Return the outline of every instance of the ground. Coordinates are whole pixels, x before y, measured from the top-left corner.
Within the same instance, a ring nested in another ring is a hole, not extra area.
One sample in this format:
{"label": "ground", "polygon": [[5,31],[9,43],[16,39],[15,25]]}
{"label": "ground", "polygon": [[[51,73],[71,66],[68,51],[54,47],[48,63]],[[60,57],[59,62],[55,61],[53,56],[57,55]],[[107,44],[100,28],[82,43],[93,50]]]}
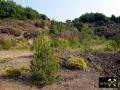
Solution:
{"label": "ground", "polygon": [[[51,85],[46,86],[42,88],[39,88],[34,86],[29,83],[29,81],[27,81],[23,78],[22,77],[20,81],[17,81],[5,79],[1,77],[0,78],[0,90],[114,90],[112,89],[103,89],[98,87],[98,82],[100,75],[100,73],[95,71],[90,68],[88,68],[88,69],[84,71],[78,70],[71,70],[64,68],[63,67],[60,73],[60,80],[59,80]],[[13,51],[0,51],[0,57],[11,57],[14,59],[10,61],[5,63],[1,63],[0,66],[0,74],[1,76],[3,72],[4,74],[4,70],[9,67],[13,66],[18,67],[25,66],[25,65],[29,66],[31,58],[32,53],[29,51],[25,51],[21,50],[19,51],[13,50],[15,51],[11,50]]]}

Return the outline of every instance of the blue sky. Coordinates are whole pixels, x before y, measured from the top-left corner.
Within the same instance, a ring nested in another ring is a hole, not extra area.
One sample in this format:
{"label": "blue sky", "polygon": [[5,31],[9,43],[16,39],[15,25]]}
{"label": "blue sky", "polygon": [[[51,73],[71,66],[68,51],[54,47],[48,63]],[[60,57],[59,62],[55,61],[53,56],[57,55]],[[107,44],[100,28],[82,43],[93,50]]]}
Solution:
{"label": "blue sky", "polygon": [[87,12],[98,12],[103,13],[108,16],[111,16],[113,14],[117,16],[120,16],[120,0],[13,0],[18,4],[20,4],[25,7],[27,6],[31,7],[36,10],[40,13],[46,14],[50,19],[53,19],[61,21],[66,21],[64,20],[69,19],[71,20]]}

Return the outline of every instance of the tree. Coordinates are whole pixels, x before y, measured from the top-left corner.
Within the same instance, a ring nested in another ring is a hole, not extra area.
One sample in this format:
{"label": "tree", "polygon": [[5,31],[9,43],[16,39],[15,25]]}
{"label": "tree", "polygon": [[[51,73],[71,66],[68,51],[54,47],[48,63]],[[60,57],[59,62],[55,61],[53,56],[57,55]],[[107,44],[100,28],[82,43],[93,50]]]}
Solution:
{"label": "tree", "polygon": [[103,21],[108,21],[108,19],[104,14],[100,13],[87,13],[79,17],[79,21],[84,22],[90,22]]}
{"label": "tree", "polygon": [[83,23],[79,21],[79,18],[77,18],[73,20],[73,21],[74,28],[75,26],[80,33],[83,26]]}
{"label": "tree", "polygon": [[34,84],[37,85],[44,85],[49,84],[56,80],[58,76],[58,74],[59,68],[57,63],[54,57],[54,52],[53,48],[50,47],[50,43],[51,43],[49,39],[50,38],[45,37],[44,33],[43,35],[42,33],[36,41],[35,40],[34,51],[34,56],[31,62],[30,68],[31,78]]}
{"label": "tree", "polygon": [[47,18],[47,16],[43,14],[40,14],[35,10],[29,7],[27,7],[25,8],[20,5],[18,5],[14,2],[10,0],[0,0],[0,18],[9,18],[24,19],[31,19],[38,18],[46,20]]}
{"label": "tree", "polygon": [[111,20],[116,22],[117,20],[116,16],[114,15],[112,15],[110,19],[111,19]]}

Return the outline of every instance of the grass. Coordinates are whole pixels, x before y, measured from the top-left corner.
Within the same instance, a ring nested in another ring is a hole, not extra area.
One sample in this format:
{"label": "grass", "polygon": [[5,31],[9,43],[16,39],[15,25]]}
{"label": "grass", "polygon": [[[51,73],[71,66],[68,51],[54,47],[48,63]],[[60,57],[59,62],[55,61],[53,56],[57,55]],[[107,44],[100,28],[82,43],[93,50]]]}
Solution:
{"label": "grass", "polygon": [[12,60],[13,59],[8,57],[6,58],[0,58],[0,63],[4,63],[8,62]]}
{"label": "grass", "polygon": [[7,69],[6,69],[5,73],[6,72],[5,76],[9,78],[19,78],[21,74],[21,69],[19,68],[11,67]]}
{"label": "grass", "polygon": [[96,70],[100,71],[104,71],[102,67],[103,66],[97,65],[96,64],[96,68],[95,66]]}

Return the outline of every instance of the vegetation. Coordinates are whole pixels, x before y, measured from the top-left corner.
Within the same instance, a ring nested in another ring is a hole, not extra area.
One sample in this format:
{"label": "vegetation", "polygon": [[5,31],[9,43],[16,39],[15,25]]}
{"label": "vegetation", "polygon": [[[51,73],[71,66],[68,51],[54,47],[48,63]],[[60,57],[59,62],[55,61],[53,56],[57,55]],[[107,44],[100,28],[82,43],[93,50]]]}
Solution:
{"label": "vegetation", "polygon": [[75,18],[73,21],[73,25],[79,30],[77,31],[81,31],[81,29],[83,25],[83,23],[89,22],[88,23],[96,22],[100,21],[98,22],[102,21],[105,22],[109,21],[109,18],[104,15],[101,13],[87,13],[83,15],[78,18]]}
{"label": "vegetation", "polygon": [[110,40],[106,42],[106,44],[105,51],[116,51],[117,49],[117,43],[114,41]]}
{"label": "vegetation", "polygon": [[58,75],[59,68],[57,63],[54,57],[54,50],[50,47],[50,43],[51,43],[48,37],[47,37],[43,34],[42,33],[36,41],[36,45],[34,47],[34,56],[31,62],[30,69],[31,77],[33,84],[40,86],[43,85],[50,84],[57,79]]}
{"label": "vegetation", "polygon": [[54,20],[51,20],[51,24],[49,32],[51,34],[55,34],[59,32],[63,31],[64,27],[64,24],[62,22],[58,22]]}
{"label": "vegetation", "polygon": [[20,77],[21,73],[21,69],[13,67],[11,67],[7,69],[6,72],[6,76],[12,78],[16,78]]}
{"label": "vegetation", "polygon": [[96,67],[96,70],[103,71],[103,69],[100,65],[96,65],[95,69]]}
{"label": "vegetation", "polygon": [[70,47],[70,42],[69,41],[64,39],[65,38],[57,38],[53,40],[51,44],[52,47],[62,49],[68,49],[66,48]]}
{"label": "vegetation", "polygon": [[83,58],[77,58],[72,57],[68,58],[68,60],[66,62],[66,66],[70,68],[81,69],[83,70],[87,68],[87,64],[85,62]]}
{"label": "vegetation", "polygon": [[37,11],[32,9],[33,8],[28,7],[24,8],[20,5],[18,5],[14,2],[10,0],[0,0],[0,18],[3,18],[1,19],[5,18],[9,18],[24,19],[32,19],[36,18],[45,19],[43,20],[47,19],[47,16],[43,14],[39,14]]}
{"label": "vegetation", "polygon": [[82,51],[87,53],[93,50],[92,49],[92,48],[94,40],[90,29],[89,30],[88,26],[83,26],[85,27],[82,27],[80,34],[80,46],[82,50]]}
{"label": "vegetation", "polygon": [[116,23],[120,23],[120,16],[118,17],[114,16],[116,15],[111,15],[110,20],[116,22]]}
{"label": "vegetation", "polygon": [[2,49],[9,50],[12,46],[12,40],[10,39],[1,39],[0,42],[0,49]]}
{"label": "vegetation", "polygon": [[106,28],[104,27],[99,27],[94,30],[95,35],[102,36],[106,36],[107,34],[108,33]]}
{"label": "vegetation", "polygon": [[35,25],[37,27],[44,28],[45,27],[45,23],[43,22],[36,22]]}
{"label": "vegetation", "polygon": [[28,40],[22,37],[18,38],[17,38],[15,42],[16,44],[11,48],[14,49],[30,49],[30,47],[28,43]]}
{"label": "vegetation", "polygon": [[11,58],[0,58],[0,63],[5,63],[10,61],[11,60],[13,59]]}
{"label": "vegetation", "polygon": [[118,34],[114,36],[113,39],[117,44],[117,47],[120,48],[120,34]]}

